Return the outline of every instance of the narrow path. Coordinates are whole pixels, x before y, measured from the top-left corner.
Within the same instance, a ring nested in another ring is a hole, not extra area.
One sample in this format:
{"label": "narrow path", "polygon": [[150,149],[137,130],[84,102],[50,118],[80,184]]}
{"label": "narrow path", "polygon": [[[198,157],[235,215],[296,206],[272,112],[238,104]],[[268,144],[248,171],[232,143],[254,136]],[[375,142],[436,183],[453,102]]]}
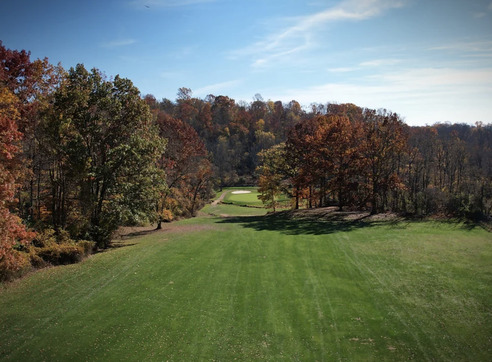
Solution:
{"label": "narrow path", "polygon": [[212,202],[211,206],[217,206],[219,202],[221,202],[224,198],[228,191],[224,191],[217,200],[216,200]]}

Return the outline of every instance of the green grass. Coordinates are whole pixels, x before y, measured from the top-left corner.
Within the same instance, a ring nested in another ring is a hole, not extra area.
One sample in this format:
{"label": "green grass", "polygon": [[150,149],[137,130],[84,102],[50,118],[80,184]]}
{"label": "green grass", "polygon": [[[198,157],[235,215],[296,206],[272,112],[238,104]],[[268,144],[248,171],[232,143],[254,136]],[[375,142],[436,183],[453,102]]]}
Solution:
{"label": "green grass", "polygon": [[[258,198],[259,193],[256,187],[235,187],[231,188],[227,188],[223,189],[223,192],[226,192],[223,202],[227,204],[250,207],[263,208],[264,206],[263,202]],[[290,203],[290,198],[286,195],[280,195],[277,199],[280,208],[284,208],[289,207]],[[240,190],[249,191],[251,193],[239,194],[233,194],[234,191],[242,191]],[[220,196],[221,192],[217,195]]]}
{"label": "green grass", "polygon": [[201,213],[203,213],[215,216],[239,216],[237,215],[246,216],[250,216],[265,215],[268,211],[267,209],[247,207],[235,205],[231,204],[232,205],[223,204],[219,204],[215,206],[208,205],[201,210]]}
{"label": "green grass", "polygon": [[[13,361],[108,360],[249,360],[404,361],[489,361],[492,353],[492,236],[482,229],[458,223],[432,222],[368,223],[339,223],[308,220],[292,220],[277,216],[239,216],[224,218],[205,216],[166,225],[166,230],[126,241],[125,246],[93,256],[80,264],[43,270],[2,288],[0,292],[0,359]],[[230,216],[244,207],[219,205]]]}
{"label": "green grass", "polygon": [[[263,202],[257,198],[259,194],[256,187],[242,187],[238,188],[232,188],[224,189],[227,193],[224,198],[224,203],[226,203],[240,206],[259,207],[263,207]],[[250,191],[250,193],[240,194],[233,194],[234,191]]]}

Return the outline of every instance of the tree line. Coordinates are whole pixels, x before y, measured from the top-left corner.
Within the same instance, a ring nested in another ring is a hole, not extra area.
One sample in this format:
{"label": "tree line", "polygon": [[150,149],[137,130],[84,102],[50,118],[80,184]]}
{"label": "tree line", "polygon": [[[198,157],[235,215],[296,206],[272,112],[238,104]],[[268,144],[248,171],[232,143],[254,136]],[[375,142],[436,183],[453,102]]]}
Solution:
{"label": "tree line", "polygon": [[437,214],[478,219],[490,217],[492,209],[492,125],[436,124],[432,126],[410,127],[395,113],[379,110],[366,109],[350,104],[330,104],[325,110],[295,125],[289,132],[285,142],[259,153],[262,161],[257,169],[262,199],[275,209],[277,194],[286,193],[293,197],[293,207],[298,208],[302,203],[307,207],[337,206],[341,208],[368,209],[373,213],[392,211],[416,215],[426,215]]}
{"label": "tree line", "polygon": [[110,79],[97,69],[88,70],[81,64],[68,70],[50,64],[47,59],[31,61],[29,52],[6,49],[0,42],[0,279],[4,279],[31,268],[77,261],[95,249],[108,247],[114,232],[119,226],[168,221],[176,217],[193,215],[212,195],[213,169],[205,145],[190,125],[149,105],[149,97],[144,98],[130,80],[117,76]]}
{"label": "tree line", "polygon": [[281,192],[292,196],[292,207],[312,207],[335,205],[340,207],[369,208],[375,212],[391,210],[420,214],[445,212],[477,217],[491,215],[492,133],[491,125],[454,125],[440,124],[429,127],[408,127],[395,113],[365,109],[349,104],[313,104],[307,110],[294,100],[288,103],[264,101],[258,93],[251,102],[238,102],[224,95],[195,98],[189,88],[179,89],[175,100],[158,100],[152,95],[143,96],[130,80],[116,76],[110,79],[97,69],[88,70],[81,64],[66,70],[43,59],[31,60],[29,52],[6,49],[0,42],[0,275],[7,275],[36,266],[76,261],[95,248],[106,248],[118,226],[153,222],[159,225],[174,218],[193,216],[214,194],[214,188],[238,185],[259,185],[265,204],[275,208],[277,195]]}

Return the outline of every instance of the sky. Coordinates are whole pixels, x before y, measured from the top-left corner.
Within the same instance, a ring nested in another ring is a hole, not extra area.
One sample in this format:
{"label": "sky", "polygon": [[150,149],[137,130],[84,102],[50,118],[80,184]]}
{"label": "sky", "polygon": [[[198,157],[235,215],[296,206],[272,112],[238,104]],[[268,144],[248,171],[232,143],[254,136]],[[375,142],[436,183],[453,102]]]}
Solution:
{"label": "sky", "polygon": [[52,64],[61,63],[66,70],[82,62],[87,69],[95,67],[111,78],[118,74],[133,81],[143,95],[152,94],[159,100],[165,98],[175,100],[179,87],[191,88],[194,97],[204,98],[208,95],[226,95],[238,101],[251,102],[258,93],[266,100],[297,101],[308,108],[311,103],[350,103],[375,109],[383,108],[398,113],[408,125],[422,125],[443,122],[476,124],[475,122],[492,123],[492,0],[144,0],[0,0],[0,39],[6,48],[31,51],[31,59],[47,57]]}

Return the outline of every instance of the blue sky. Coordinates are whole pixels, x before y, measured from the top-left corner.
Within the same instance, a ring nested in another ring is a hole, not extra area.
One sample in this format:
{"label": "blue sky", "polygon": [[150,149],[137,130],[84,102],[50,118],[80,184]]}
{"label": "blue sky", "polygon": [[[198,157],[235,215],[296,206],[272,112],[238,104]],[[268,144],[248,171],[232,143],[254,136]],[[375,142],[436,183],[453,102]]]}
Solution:
{"label": "blue sky", "polygon": [[110,77],[119,74],[132,80],[142,93],[174,100],[179,87],[191,88],[194,96],[202,98],[209,94],[226,95],[249,103],[258,92],[265,99],[288,101],[294,99],[306,106],[313,102],[351,102],[364,107],[385,108],[398,113],[411,125],[432,124],[436,122],[492,123],[492,0],[186,0],[107,0],[103,1],[43,0],[0,0],[0,39],[7,48],[30,50],[33,58],[48,57],[51,63],[61,63],[67,69],[81,62],[88,68],[96,67]]}

